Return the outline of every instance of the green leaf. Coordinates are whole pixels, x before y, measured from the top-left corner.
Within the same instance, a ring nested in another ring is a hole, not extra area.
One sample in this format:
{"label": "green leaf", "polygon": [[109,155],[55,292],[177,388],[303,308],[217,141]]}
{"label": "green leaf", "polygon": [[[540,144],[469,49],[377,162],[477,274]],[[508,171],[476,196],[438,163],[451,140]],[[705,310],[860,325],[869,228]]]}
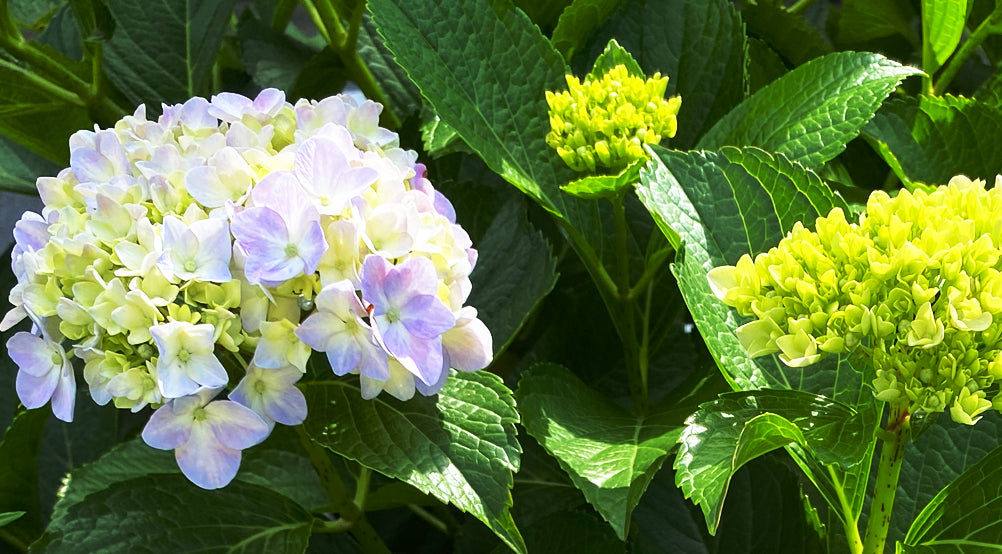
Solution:
{"label": "green leaf", "polygon": [[944,64],[953,53],[960,41],[964,29],[968,5],[968,0],[922,0],[921,6],[922,12],[923,47],[923,69],[930,76]]}
{"label": "green leaf", "polygon": [[832,49],[817,27],[803,15],[791,13],[780,3],[772,2],[747,3],[741,13],[746,26],[748,36],[762,40],[775,50],[792,67],[800,66],[811,60],[832,52]]}
{"label": "green leaf", "polygon": [[922,96],[918,98],[889,102],[864,130],[865,135],[906,186],[910,188],[945,184],[954,175],[963,174],[973,178],[982,178],[989,181],[1002,172],[1002,111],[977,100],[949,96],[937,97]]}
{"label": "green leaf", "polygon": [[15,511],[13,512],[8,512],[0,513],[0,527],[3,527],[17,520],[26,514],[28,512],[22,511]]}
{"label": "green leaf", "polygon": [[819,58],[797,68],[754,94],[719,121],[700,141],[699,148],[715,149],[724,145],[755,146],[768,151],[778,152],[808,167],[819,167],[839,154],[873,116],[879,106],[902,79],[919,71],[872,53],[841,52]]}
{"label": "green leaf", "polygon": [[997,552],[1002,550],[1002,447],[997,447],[963,473],[935,496],[918,516],[903,541],[902,552]]}
{"label": "green leaf", "polygon": [[58,11],[46,26],[44,31],[38,37],[38,41],[51,47],[75,61],[83,60],[84,56],[83,43],[79,25],[74,15],[70,5],[66,5]]}
{"label": "green leaf", "polygon": [[557,280],[556,263],[547,240],[529,223],[524,205],[510,201],[499,210],[481,242],[477,244],[478,262],[471,274],[472,290],[468,303],[477,308],[479,317],[491,331],[496,355],[504,351],[514,339],[526,319],[552,290]]}
{"label": "green leaf", "polygon": [[544,91],[564,89],[566,68],[559,55],[526,16],[504,0],[456,2],[441,0],[374,0],[368,3],[375,22],[388,47],[441,119],[456,131],[466,144],[480,155],[489,167],[552,212],[569,220],[581,229],[592,208],[581,201],[560,192],[558,186],[574,178],[574,174],[544,141],[550,127]]}
{"label": "green leaf", "polygon": [[21,411],[4,433],[0,446],[0,512],[22,512],[28,515],[11,524],[12,519],[3,525],[11,525],[4,531],[28,544],[42,531],[41,511],[38,488],[38,456],[44,427],[49,414],[47,409]]}
{"label": "green leaf", "polygon": [[403,120],[418,113],[422,107],[421,93],[415,85],[408,79],[406,71],[395,61],[391,53],[383,43],[369,14],[365,14],[362,24],[359,29],[357,48],[358,54],[374,77],[378,85],[389,98],[395,113]]}
{"label": "green leaf", "polygon": [[160,103],[178,103],[197,95],[208,95],[211,91],[211,71],[235,5],[235,0],[152,0],[148,2],[135,2],[131,0],[108,0],[107,5],[116,23],[114,34],[104,47],[106,72],[113,83],[135,104],[146,103],[153,110],[159,109]]}
{"label": "green leaf", "polygon": [[999,68],[978,88],[973,97],[982,103],[999,110],[1002,110],[1002,68]]}
{"label": "green leaf", "polygon": [[693,253],[706,270],[719,265],[735,264],[742,254],[763,252],[774,246],[800,221],[810,228],[818,215],[826,215],[836,206],[849,213],[848,206],[812,172],[780,155],[774,155],[755,148],[724,147],[718,152],[680,152],[654,147],[654,162],[643,172],[637,190],[639,196],[664,232],[678,232],[689,246],[703,251]]}
{"label": "green leaf", "polygon": [[641,168],[646,165],[647,159],[642,159],[631,164],[615,175],[598,175],[585,177],[571,182],[561,188],[564,192],[581,198],[592,199],[614,197],[638,182]]}
{"label": "green leaf", "polygon": [[463,152],[475,155],[477,154],[468,148],[453,128],[443,122],[436,116],[421,125],[422,141],[425,151],[434,158],[438,158],[451,153],[459,152]]}
{"label": "green leaf", "polygon": [[390,477],[402,480],[477,517],[514,550],[524,552],[525,546],[510,514],[512,473],[519,468],[520,454],[515,427],[518,417],[511,393],[498,377],[483,371],[470,373],[452,373],[437,397],[416,397],[404,403],[384,395],[371,400],[363,400],[357,381],[347,380],[312,382],[303,388],[311,414],[303,427],[312,439],[335,452]]}
{"label": "green leaf", "polygon": [[[615,552],[623,550],[623,544],[601,520],[591,514],[573,511],[560,511],[543,518],[525,528],[526,542],[532,552],[575,554],[585,552]],[[504,554],[500,549],[495,549],[495,553]]]}
{"label": "green leaf", "polygon": [[121,481],[88,496],[68,509],[65,518],[53,522],[37,546],[44,546],[45,552],[128,552],[156,550],[166,552],[232,552],[290,553],[306,551],[313,522],[313,516],[298,504],[267,487],[234,481],[220,490],[208,491],[194,487],[184,476],[160,474]]}
{"label": "green leaf", "polygon": [[27,194],[38,194],[34,183],[38,177],[55,175],[60,170],[59,166],[35,154],[5,137],[0,136],[0,189]]}
{"label": "green leaf", "polygon": [[532,22],[541,28],[544,32],[548,32],[553,28],[564,9],[570,4],[572,0],[514,0],[513,4],[522,11],[526,13]]}
{"label": "green leaf", "polygon": [[11,16],[23,25],[32,28],[38,28],[44,25],[47,19],[53,16],[56,11],[64,4],[66,0],[8,0],[4,2],[9,8]]}
{"label": "green leaf", "polygon": [[[0,69],[0,132],[7,138],[29,149],[40,156],[64,166],[68,165],[69,159],[68,139],[70,135],[80,129],[91,127],[92,123],[85,109],[53,97],[43,88],[29,80],[20,72],[8,69]],[[54,56],[59,54],[53,50],[49,49]],[[67,64],[73,63],[66,59]]]}
{"label": "green leaf", "polygon": [[744,253],[756,254],[773,247],[800,220],[810,229],[819,215],[827,215],[835,206],[849,212],[843,199],[835,194],[813,173],[779,155],[772,155],[755,148],[738,149],[726,147],[719,152],[678,152],[655,147],[653,161],[642,173],[637,193],[666,235],[685,245],[681,257],[673,266],[684,299],[711,353],[725,375],[737,390],[764,388],[789,388],[827,395],[856,408],[874,401],[860,392],[861,377],[847,360],[832,357],[807,370],[782,367],[773,357],[747,358],[733,331],[742,323],[733,311],[714,296],[706,279],[706,273],[715,266],[734,264]]}
{"label": "green leaf", "polygon": [[605,396],[589,388],[567,369],[554,364],[536,365],[523,374],[519,382],[517,397],[526,429],[561,465],[588,500],[613,528],[621,540],[625,540],[630,524],[630,516],[654,475],[672,450],[681,430],[681,422],[687,410],[663,410],[639,417],[628,414]]}
{"label": "green leaf", "polygon": [[[79,467],[68,475],[63,493],[55,505],[52,518],[53,522],[62,522],[69,517],[70,510],[91,495],[107,489],[116,484],[147,476],[161,474],[182,475],[172,452],[153,449],[138,438],[118,445],[96,461]],[[328,501],[323,491],[323,486],[308,460],[304,456],[288,451],[267,448],[263,445],[244,451],[240,469],[234,480],[263,486],[294,501],[301,506],[312,509],[324,506]],[[184,488],[196,488],[189,482],[185,481]]]}
{"label": "green leaf", "polygon": [[596,60],[589,75],[590,78],[596,79],[600,78],[618,65],[624,65],[630,75],[646,78],[646,76],[635,58],[626,50],[617,43],[615,39],[611,39],[602,53]]}
{"label": "green leaf", "polygon": [[262,88],[272,87],[291,92],[300,74],[315,52],[309,48],[291,39],[287,35],[278,32],[252,15],[248,9],[240,20],[237,31],[241,61],[256,85]]}
{"label": "green leaf", "polygon": [[872,438],[872,429],[862,417],[849,407],[824,397],[798,391],[763,390],[723,394],[720,399],[703,405],[689,420],[679,440],[680,448],[675,459],[676,483],[686,496],[702,507],[710,534],[715,533],[731,476],[745,463],[772,450],[794,443],[810,452],[823,464],[838,464],[844,468],[852,467],[862,459]]}
{"label": "green leaf", "polygon": [[581,46],[585,39],[616,11],[626,4],[628,0],[574,0],[561,14],[551,37],[551,41],[555,49],[561,53],[565,60],[569,61]]}
{"label": "green leaf", "polygon": [[[683,153],[654,148],[655,159],[642,174],[638,194],[667,236],[673,234],[684,246],[672,269],[678,279],[679,287],[695,323],[723,374],[737,391],[773,388],[798,390],[826,396],[847,405],[870,419],[874,427],[879,417],[876,401],[863,383],[862,373],[843,357],[830,357],[809,368],[787,368],[772,357],[749,358],[733,333],[743,322],[734,311],[719,301],[710,289],[705,273],[716,266],[734,262],[743,253],[761,252],[774,245],[777,233],[786,233],[797,216],[810,228],[817,216],[837,207],[849,211],[843,200],[832,194],[816,175],[800,166],[752,148],[741,150],[726,148],[717,153],[699,152]],[[868,466],[862,464],[840,475],[844,491],[837,491],[825,468],[811,465],[810,460],[794,450],[788,449],[829,502],[838,503],[838,494],[846,494],[856,514],[861,510],[868,474]],[[741,213],[755,214],[749,219],[749,228],[763,227],[770,232],[753,235],[746,232]],[[749,241],[752,236],[772,237],[763,242]],[[758,212],[751,212],[747,207],[757,202]],[[771,190],[762,197],[767,185]]]}
{"label": "green leaf", "polygon": [[[816,530],[811,526],[811,511],[804,505],[803,482],[799,472],[782,453],[772,453],[749,461],[733,476],[728,489],[728,499],[723,509],[721,522],[715,535],[707,534],[703,516],[683,495],[674,483],[674,474],[669,467],[656,476],[634,514],[633,523],[639,532],[631,533],[630,552],[637,554],[663,554],[666,545],[671,545],[671,552],[698,554],[762,552],[781,553],[820,554]],[[843,552],[834,548],[831,552]]]}
{"label": "green leaf", "polygon": [[324,47],[307,60],[296,77],[291,89],[287,91],[287,100],[294,101],[299,98],[320,99],[337,94],[343,91],[346,80],[345,69],[339,56],[330,47]]}
{"label": "green leaf", "polygon": [[878,2],[866,0],[843,0],[842,12],[838,24],[838,40],[842,43],[859,43],[896,34],[906,37],[917,46],[918,42],[911,24],[915,17],[915,11],[907,0],[893,0]]}
{"label": "green leaf", "polygon": [[682,102],[678,117],[678,131],[670,143],[677,148],[690,148],[716,121],[744,99],[745,87],[746,41],[741,17],[732,2],[725,0],[634,0],[613,15],[593,37],[588,62],[598,54],[613,37],[637,59],[646,74],[660,73],[669,77],[667,96],[680,95]]}
{"label": "green leaf", "polygon": [[103,0],[69,0],[69,4],[78,25],[78,37],[81,37],[83,42],[90,43],[102,43],[107,41],[114,32],[115,22]]}
{"label": "green leaf", "polygon": [[748,92],[753,93],[779,78],[788,72],[788,68],[778,54],[767,43],[755,38],[748,38]]}
{"label": "green leaf", "polygon": [[[904,539],[911,529],[917,530],[919,524],[915,522],[924,509],[937,510],[941,508],[931,507],[930,500],[961,475],[1002,444],[1002,415],[989,411],[975,426],[969,426],[952,422],[949,417],[942,417],[917,440],[906,449],[888,536],[890,542]],[[965,512],[957,512],[956,516],[962,516]],[[953,514],[942,514],[948,518]]]}

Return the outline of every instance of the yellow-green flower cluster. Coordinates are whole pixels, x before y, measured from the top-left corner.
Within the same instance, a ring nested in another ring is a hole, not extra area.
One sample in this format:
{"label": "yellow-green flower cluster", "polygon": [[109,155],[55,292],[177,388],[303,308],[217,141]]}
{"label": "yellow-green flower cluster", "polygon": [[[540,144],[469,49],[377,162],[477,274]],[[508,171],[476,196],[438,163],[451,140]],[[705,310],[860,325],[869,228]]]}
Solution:
{"label": "yellow-green flower cluster", "polygon": [[551,128],[545,140],[573,170],[595,172],[600,168],[616,172],[620,171],[636,160],[646,157],[643,144],[658,144],[665,137],[674,137],[677,127],[676,117],[681,103],[680,97],[664,98],[668,80],[657,72],[648,80],[631,75],[623,64],[614,67],[598,79],[587,77],[583,83],[572,75],[565,76],[569,89],[565,92],[546,92]]}
{"label": "yellow-green flower cluster", "polygon": [[711,287],[722,301],[755,320],[736,329],[740,342],[752,357],[776,352],[785,364],[798,368],[816,362],[828,353],[857,352],[869,357],[875,370],[875,397],[913,412],[949,412],[954,421],[973,425],[989,407],[1002,411],[1002,396],[994,382],[1002,377],[1002,218],[1002,177],[997,178],[995,188],[986,190],[985,183],[959,176],[930,193],[902,191],[893,198],[881,191],[873,192],[857,224],[848,222],[840,208],[817,220],[815,232],[798,224],[778,246],[754,258],[744,255],[735,266],[717,267],[708,274]]}

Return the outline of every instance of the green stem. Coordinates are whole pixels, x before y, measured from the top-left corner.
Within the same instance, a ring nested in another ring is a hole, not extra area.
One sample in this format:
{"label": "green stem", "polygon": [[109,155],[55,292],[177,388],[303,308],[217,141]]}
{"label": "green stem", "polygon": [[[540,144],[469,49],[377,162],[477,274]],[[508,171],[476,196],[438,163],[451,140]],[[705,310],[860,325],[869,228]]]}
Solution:
{"label": "green stem", "polygon": [[862,550],[863,554],[883,554],[891,517],[899,477],[904,455],[905,447],[910,438],[909,415],[906,409],[896,407],[891,410],[885,432],[879,434],[883,441],[880,460],[877,470],[875,488]]}
{"label": "green stem", "polygon": [[580,232],[564,219],[558,217],[557,221],[568,237],[570,245],[582,261],[589,272],[609,310],[614,308],[614,301],[618,294],[618,287],[606,270],[591,244],[587,242]]}
{"label": "green stem", "polygon": [[365,0],[363,0],[361,4],[357,7],[352,15],[344,48],[347,51],[355,51],[359,32],[365,11]]}
{"label": "green stem", "polygon": [[445,535],[450,535],[449,526],[443,521],[427,510],[415,504],[408,504],[407,508],[420,518]]}
{"label": "green stem", "polygon": [[86,104],[80,96],[66,89],[28,69],[0,58],[0,68],[5,69],[19,73],[22,77],[52,97],[76,106],[86,108]]}
{"label": "green stem", "polygon": [[845,496],[845,492],[840,481],[833,465],[829,465],[827,469],[835,486],[835,490],[839,501],[839,507],[842,511],[843,527],[845,531],[851,554],[861,554],[863,550],[863,544],[859,534],[857,517],[853,513],[852,507]]}
{"label": "green stem", "polygon": [[354,503],[358,509],[364,511],[372,473],[372,470],[364,466],[360,466],[360,471],[356,483],[356,490],[354,499]]}
{"label": "green stem", "polygon": [[814,0],[799,0],[787,9],[788,12],[792,14],[797,14],[801,13],[807,9],[812,3],[813,5]]}
{"label": "green stem", "polygon": [[624,360],[635,413],[646,412],[648,395],[646,373],[646,361],[641,361],[641,348],[637,336],[636,324],[638,316],[636,303],[630,299],[630,278],[627,219],[625,205],[625,193],[612,198],[617,283],[616,288],[617,311],[612,316],[613,320],[619,320],[620,333],[624,348]]}
{"label": "green stem", "polygon": [[[332,508],[337,509],[344,505],[349,503],[345,486],[331,460],[326,449],[311,439],[306,433],[302,425],[296,426],[296,428],[300,441],[306,452],[310,461],[324,485]],[[345,518],[343,512],[340,517]]]}
{"label": "green stem", "polygon": [[303,4],[311,18],[330,47],[338,56],[344,65],[350,80],[355,83],[366,97],[383,105],[382,117],[387,127],[398,128],[402,122],[392,108],[388,97],[368,67],[359,55],[355,47],[359,27],[364,6],[358,7],[357,22],[352,20],[352,31],[345,30],[330,0],[304,0]]}
{"label": "green stem", "polygon": [[354,523],[343,519],[329,520],[315,518],[311,532],[316,534],[341,533],[350,531]]}
{"label": "green stem", "polygon": [[652,304],[653,292],[653,286],[649,284],[645,287],[647,291],[642,312],[641,329],[641,340],[639,350],[640,373],[641,383],[646,397],[646,393],[649,389],[649,383],[648,379],[649,371],[650,317]]}
{"label": "green stem", "polygon": [[284,33],[293,14],[297,4],[297,0],[280,0],[276,6],[272,17],[271,26],[276,32]]}
{"label": "green stem", "polygon": [[21,552],[28,552],[28,543],[3,528],[0,528],[0,539],[2,539],[10,546]]}
{"label": "green stem", "polygon": [[328,45],[332,45],[333,41],[329,35],[327,28],[323,21],[317,8],[314,4],[312,0],[303,0],[303,6],[314,23],[322,37]]}
{"label": "green stem", "polygon": [[989,15],[975,30],[968,38],[961,47],[950,59],[947,65],[943,70],[932,92],[936,95],[942,95],[966,61],[983,42],[995,31],[995,27],[1002,23],[1002,3],[997,3],[995,8]]}
{"label": "green stem", "polygon": [[[6,30],[6,23],[4,32],[0,32],[0,47],[21,62],[27,64],[31,69],[4,62],[3,67],[17,71],[52,96],[71,104],[94,110],[97,118],[109,123],[118,119],[127,111],[117,105],[101,93],[102,58],[100,45],[96,45],[92,73],[93,83],[86,82],[57,61],[50,58],[47,53],[30,42],[26,41],[16,28]],[[4,0],[0,6],[0,20],[6,15],[8,3]]]}
{"label": "green stem", "polygon": [[101,96],[102,90],[103,58],[103,44],[99,42],[94,42],[91,47],[91,59],[92,63],[91,68],[91,84],[89,92],[91,98],[95,98]]}
{"label": "green stem", "polygon": [[640,294],[644,294],[651,287],[648,287],[652,279],[665,270],[664,263],[670,255],[674,253],[674,249],[668,246],[654,253],[649,259],[643,273],[636,283],[630,288],[628,299],[632,301],[637,299]]}
{"label": "green stem", "polygon": [[362,552],[369,554],[388,554],[392,553],[379,536],[377,532],[363,515],[355,521],[351,529],[351,533],[358,543],[361,548]]}
{"label": "green stem", "polygon": [[338,52],[343,51],[347,40],[347,33],[342,24],[336,9],[329,0],[307,0],[314,4],[321,19],[321,23],[325,28],[330,39],[329,45]]}
{"label": "green stem", "polygon": [[[330,506],[338,513],[338,518],[332,521],[317,520],[314,525],[315,532],[341,532],[350,531],[361,547],[363,552],[375,554],[386,554],[390,552],[376,531],[367,520],[361,507],[348,497],[344,484],[330,458],[327,449],[312,440],[306,433],[301,424],[296,429],[301,443],[306,451],[311,463],[321,479],[331,502]],[[356,495],[359,489],[368,489],[368,482],[371,472],[367,474],[365,469],[360,475]],[[363,503],[366,493],[362,493]]]}

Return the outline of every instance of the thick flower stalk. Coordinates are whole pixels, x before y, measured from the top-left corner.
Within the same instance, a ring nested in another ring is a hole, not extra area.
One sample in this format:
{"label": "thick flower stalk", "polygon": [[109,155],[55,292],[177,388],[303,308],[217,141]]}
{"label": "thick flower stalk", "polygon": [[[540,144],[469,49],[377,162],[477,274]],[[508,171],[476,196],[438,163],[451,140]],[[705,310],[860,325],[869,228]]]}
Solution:
{"label": "thick flower stalk", "polygon": [[417,393],[433,396],[443,385],[451,368],[469,372],[486,367],[492,356],[492,335],[466,302],[477,254],[447,199],[433,188],[414,152],[400,149],[397,135],[377,125],[381,105],[341,95],[318,101],[286,102],[283,92],[268,88],[253,99],[228,93],[163,108],[163,115],[150,122],[143,106],[110,129],[77,132],[70,138],[70,167],[37,183],[44,206],[41,214],[26,213],[16,225],[12,264],[19,281],[9,295],[13,307],[0,326],[4,330],[30,316],[33,331],[16,333],[7,348],[19,368],[17,392],[25,405],[34,409],[51,401],[56,416],[71,421],[76,383],[71,358],[83,361],[83,377],[93,401],[138,411],[148,406],[158,409],[142,434],[150,446],[174,450],[181,469],[195,483],[208,489],[224,486],[236,475],[241,450],[264,440],[276,423],[296,426],[308,416],[305,398],[297,386],[313,350],[327,355],[334,375],[359,374],[363,397],[372,398],[384,391],[405,401]]}
{"label": "thick flower stalk", "polygon": [[948,411],[954,421],[972,425],[990,408],[1002,411],[1002,398],[995,383],[1002,375],[1002,230],[997,215],[1002,208],[1002,177],[997,178],[996,187],[986,190],[985,183],[959,176],[930,193],[901,191],[894,198],[879,190],[870,196],[866,210],[856,223],[850,223],[839,208],[817,219],[814,232],[799,224],[776,247],[753,258],[745,254],[734,266],[717,267],[707,275],[716,296],[744,316],[755,318],[736,330],[741,343],[752,357],[777,352],[781,361],[796,368],[812,364],[829,354],[857,352],[871,359],[875,374],[872,384],[876,397],[907,413]]}
{"label": "thick flower stalk", "polygon": [[673,137],[677,129],[677,115],[681,102],[680,97],[664,98],[669,78],[656,73],[648,80],[630,74],[625,65],[617,65],[598,78],[588,77],[582,82],[573,75],[566,75],[568,90],[561,92],[546,91],[551,129],[545,140],[573,170],[580,171],[617,173],[635,161],[646,157],[643,144],[658,144],[665,137]]}

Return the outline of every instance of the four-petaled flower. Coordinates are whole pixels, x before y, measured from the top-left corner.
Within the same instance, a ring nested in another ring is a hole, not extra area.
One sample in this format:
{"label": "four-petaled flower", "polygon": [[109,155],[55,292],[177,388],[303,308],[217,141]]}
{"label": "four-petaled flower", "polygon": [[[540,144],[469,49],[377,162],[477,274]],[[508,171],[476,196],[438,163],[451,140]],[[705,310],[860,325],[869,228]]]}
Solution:
{"label": "four-petaled flower", "polygon": [[177,462],[184,475],[195,484],[205,489],[216,489],[227,485],[235,476],[239,468],[242,450],[262,442],[270,434],[271,427],[256,413],[246,406],[230,400],[211,401],[220,389],[206,389],[198,394],[175,399],[161,406],[151,417],[142,433],[143,440],[151,447],[163,450],[174,450]]}
{"label": "four-petaled flower", "polygon": [[300,275],[315,273],[321,257],[327,248],[317,209],[303,191],[293,173],[286,171],[279,171],[264,177],[250,193],[254,206],[239,212],[232,217],[231,229],[237,244],[246,254],[245,273],[250,284],[267,283],[280,283]]}
{"label": "four-petaled flower", "polygon": [[177,398],[195,393],[200,387],[215,388],[225,386],[228,381],[226,370],[214,354],[213,326],[209,324],[193,324],[181,321],[172,321],[149,328],[156,343],[159,353],[157,365],[157,381],[162,395],[167,398]]}
{"label": "four-petaled flower", "polygon": [[287,425],[297,425],[303,422],[307,415],[307,406],[304,394],[294,385],[304,374],[292,365],[279,368],[262,368],[252,363],[248,368],[245,376],[229,395],[229,399],[250,408],[272,427],[277,422]]}
{"label": "four-petaled flower", "polygon": [[345,279],[322,288],[315,301],[317,311],[306,319],[296,330],[296,335],[306,344],[316,350],[327,354],[333,373],[342,376],[355,371],[368,378],[384,381],[390,377],[387,358],[375,341],[371,327],[364,319],[369,315],[356,295],[354,285]]}
{"label": "four-petaled flower", "polygon": [[427,385],[437,385],[444,369],[441,335],[456,325],[456,318],[437,296],[438,284],[434,265],[428,258],[411,258],[398,265],[392,265],[382,257],[370,255],[363,262],[361,274],[362,299],[372,304],[371,316],[376,339],[385,350],[399,361],[401,365],[416,376]]}

